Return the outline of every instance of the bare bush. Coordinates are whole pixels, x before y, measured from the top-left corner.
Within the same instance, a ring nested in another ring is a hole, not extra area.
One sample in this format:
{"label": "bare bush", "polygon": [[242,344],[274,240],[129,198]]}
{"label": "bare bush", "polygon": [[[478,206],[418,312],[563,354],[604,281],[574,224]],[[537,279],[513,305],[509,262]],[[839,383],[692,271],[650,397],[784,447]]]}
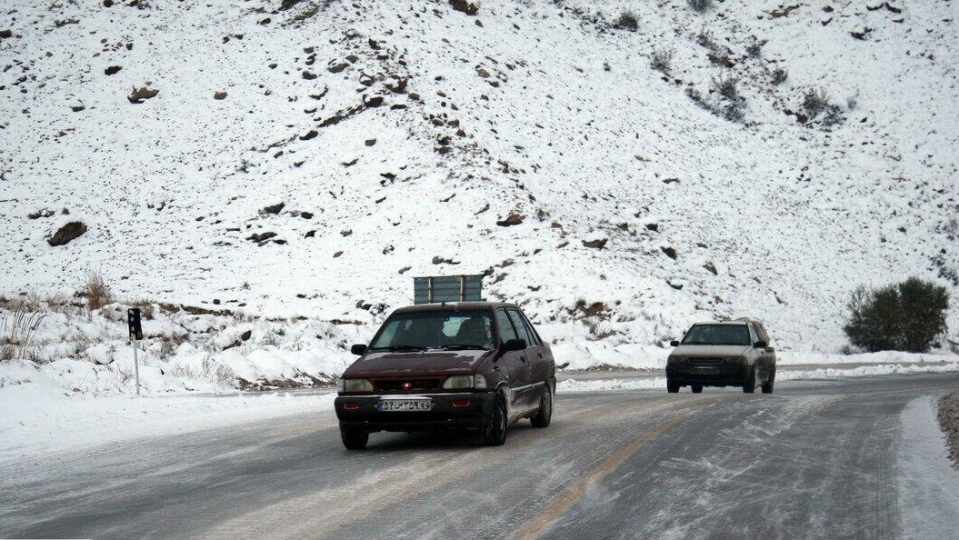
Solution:
{"label": "bare bush", "polygon": [[212,360],[211,356],[207,356],[199,366],[189,365],[175,364],[171,370],[171,374],[176,377],[209,381],[219,385],[232,385],[236,379],[236,375],[227,367]]}
{"label": "bare bush", "polygon": [[626,10],[622,12],[618,18],[614,23],[614,27],[621,29],[632,31],[636,31],[638,28],[638,20],[635,14],[631,11]]}
{"label": "bare bush", "polygon": [[35,334],[46,317],[44,310],[32,309],[25,303],[21,302],[12,311],[0,313],[0,354],[0,359],[4,360],[36,358],[32,345]]}
{"label": "bare bush", "polygon": [[815,118],[826,110],[830,103],[828,95],[824,89],[809,89],[803,96],[802,107],[811,119]]}
{"label": "bare bush", "polygon": [[669,74],[671,67],[671,63],[674,53],[673,49],[657,49],[652,53],[651,60],[651,64],[653,68],[665,74]]}
{"label": "bare bush", "polygon": [[81,294],[86,300],[87,308],[92,311],[100,308],[103,306],[113,302],[113,298],[112,293],[101,271],[97,270],[88,272]]}
{"label": "bare bush", "polygon": [[702,13],[710,9],[714,6],[714,0],[686,0],[689,6],[694,12]]}
{"label": "bare bush", "polygon": [[120,366],[114,365],[112,368],[112,370],[117,377],[118,381],[124,385],[134,378],[134,371],[130,369],[126,368],[121,368]]}
{"label": "bare bush", "polygon": [[187,341],[188,335],[186,334],[174,334],[163,338],[159,354],[161,359],[165,360],[173,356],[180,345]]}
{"label": "bare bush", "polygon": [[716,51],[720,46],[715,42],[711,33],[707,29],[703,28],[696,36],[696,42],[701,46],[710,50]]}
{"label": "bare bush", "polygon": [[766,40],[758,41],[753,41],[748,47],[747,45],[746,51],[749,56],[753,58],[759,58],[761,55],[763,46],[766,44]]}
{"label": "bare bush", "polygon": [[739,79],[733,76],[722,74],[717,78],[713,78],[712,83],[713,89],[726,99],[732,100],[736,100],[740,99],[738,88]]}

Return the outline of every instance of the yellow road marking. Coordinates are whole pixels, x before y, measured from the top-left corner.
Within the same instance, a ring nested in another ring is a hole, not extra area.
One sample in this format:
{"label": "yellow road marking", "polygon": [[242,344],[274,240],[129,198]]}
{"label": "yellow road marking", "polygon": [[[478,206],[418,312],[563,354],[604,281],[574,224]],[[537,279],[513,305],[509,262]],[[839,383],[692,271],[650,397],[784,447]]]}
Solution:
{"label": "yellow road marking", "polygon": [[692,413],[685,413],[675,418],[662,422],[622,447],[589,472],[579,481],[558,496],[542,511],[535,517],[527,522],[511,536],[511,540],[532,540],[541,536],[579,500],[597,484],[610,474],[613,470],[634,453],[661,434],[687,418]]}

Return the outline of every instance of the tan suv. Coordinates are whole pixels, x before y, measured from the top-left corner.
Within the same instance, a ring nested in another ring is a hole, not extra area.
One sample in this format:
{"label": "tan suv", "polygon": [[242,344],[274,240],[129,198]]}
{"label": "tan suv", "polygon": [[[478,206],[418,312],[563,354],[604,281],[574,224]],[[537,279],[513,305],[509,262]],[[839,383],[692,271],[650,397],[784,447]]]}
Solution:
{"label": "tan suv", "polygon": [[670,344],[675,348],[668,357],[666,372],[668,393],[677,393],[682,386],[690,386],[693,393],[701,393],[704,386],[742,386],[744,393],[753,393],[758,385],[764,393],[773,393],[776,368],[776,356],[762,322],[748,319],[738,319],[734,321],[699,323],[692,326],[681,341],[674,341]]}

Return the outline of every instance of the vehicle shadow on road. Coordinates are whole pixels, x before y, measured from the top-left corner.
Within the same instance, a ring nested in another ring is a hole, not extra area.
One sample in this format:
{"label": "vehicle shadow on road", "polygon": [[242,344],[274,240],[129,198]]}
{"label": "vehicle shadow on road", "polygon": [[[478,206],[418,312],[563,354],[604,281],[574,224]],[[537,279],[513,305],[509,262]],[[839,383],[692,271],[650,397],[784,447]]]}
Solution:
{"label": "vehicle shadow on road", "polygon": [[[461,449],[465,450],[485,448],[481,436],[474,432],[439,431],[435,432],[389,433],[372,433],[365,453],[408,451],[427,451]],[[522,421],[510,426],[507,440],[504,446],[510,446],[513,438],[524,438],[528,434],[538,430],[534,428],[527,422]]]}

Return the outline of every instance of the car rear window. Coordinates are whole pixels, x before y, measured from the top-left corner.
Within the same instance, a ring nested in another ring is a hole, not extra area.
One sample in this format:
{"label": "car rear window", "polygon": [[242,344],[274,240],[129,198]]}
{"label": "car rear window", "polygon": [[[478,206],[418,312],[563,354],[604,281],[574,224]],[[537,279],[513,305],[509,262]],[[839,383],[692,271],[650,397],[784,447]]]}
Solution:
{"label": "car rear window", "polygon": [[751,345],[749,333],[746,325],[733,325],[705,324],[703,325],[695,325],[689,330],[682,340],[682,344],[697,345],[697,344],[708,345],[738,345],[747,346]]}
{"label": "car rear window", "polygon": [[369,347],[374,350],[405,349],[435,349],[455,347],[493,349],[490,312],[478,311],[428,311],[397,314],[390,318],[383,326]]}

